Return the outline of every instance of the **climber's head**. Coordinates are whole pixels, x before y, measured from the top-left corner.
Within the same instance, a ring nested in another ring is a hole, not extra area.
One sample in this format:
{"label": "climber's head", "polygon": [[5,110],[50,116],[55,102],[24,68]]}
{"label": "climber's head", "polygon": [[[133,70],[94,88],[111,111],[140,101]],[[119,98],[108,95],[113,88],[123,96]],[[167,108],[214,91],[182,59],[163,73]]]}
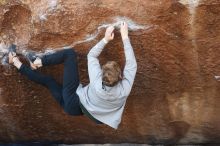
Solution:
{"label": "climber's head", "polygon": [[103,75],[102,76],[102,80],[103,84],[107,86],[112,87],[118,83],[121,79],[122,78],[121,75],[121,71],[120,67],[118,63],[114,61],[108,61],[107,63],[102,66],[102,71]]}

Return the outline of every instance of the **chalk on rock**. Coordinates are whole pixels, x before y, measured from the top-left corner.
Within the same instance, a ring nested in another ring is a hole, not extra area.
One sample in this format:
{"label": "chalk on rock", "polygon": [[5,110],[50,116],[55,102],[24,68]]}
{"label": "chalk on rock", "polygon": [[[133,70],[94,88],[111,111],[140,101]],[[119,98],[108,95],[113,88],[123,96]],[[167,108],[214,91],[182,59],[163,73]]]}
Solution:
{"label": "chalk on rock", "polygon": [[142,25],[140,25],[136,23],[130,19],[126,17],[123,17],[119,16],[115,18],[116,23],[114,23],[115,27],[119,28],[120,27],[120,23],[123,21],[125,21],[128,25],[129,30],[133,30],[134,31],[144,29],[146,29],[146,26]]}
{"label": "chalk on rock", "polygon": [[56,0],[52,0],[48,1],[49,3],[48,4],[51,9],[55,9],[57,5],[58,1]]}
{"label": "chalk on rock", "polygon": [[48,15],[44,14],[41,14],[43,15],[39,15],[40,20],[44,21],[48,19],[47,18],[46,16]]}
{"label": "chalk on rock", "polygon": [[220,76],[215,76],[215,79],[219,81],[220,81]]}

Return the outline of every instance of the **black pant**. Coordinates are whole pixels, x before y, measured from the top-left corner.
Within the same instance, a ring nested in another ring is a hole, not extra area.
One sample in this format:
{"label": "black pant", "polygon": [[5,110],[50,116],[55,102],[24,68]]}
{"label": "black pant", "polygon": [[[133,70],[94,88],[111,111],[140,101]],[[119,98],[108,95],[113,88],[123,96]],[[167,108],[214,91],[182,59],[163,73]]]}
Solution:
{"label": "black pant", "polygon": [[63,85],[62,85],[55,81],[55,79],[50,76],[44,75],[38,72],[33,70],[29,67],[23,64],[19,70],[20,73],[26,76],[31,80],[48,88],[55,99],[64,109],[65,112],[71,115],[81,115],[83,114],[80,107],[80,103],[78,95],[77,96],[76,91],[79,85],[79,78],[77,61],[77,57],[76,52],[72,49],[64,49],[66,50],[59,51],[55,53],[49,55],[45,55],[42,59],[42,62],[43,66],[53,65],[58,64],[64,63]]}

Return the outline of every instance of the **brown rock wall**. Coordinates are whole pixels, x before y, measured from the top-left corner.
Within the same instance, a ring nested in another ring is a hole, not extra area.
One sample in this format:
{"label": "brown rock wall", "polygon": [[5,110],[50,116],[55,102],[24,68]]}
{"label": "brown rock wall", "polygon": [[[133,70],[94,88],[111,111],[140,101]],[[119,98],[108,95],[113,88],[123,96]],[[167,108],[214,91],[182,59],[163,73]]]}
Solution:
{"label": "brown rock wall", "polygon": [[[142,0],[94,0],[90,1],[82,0],[53,0],[49,1],[43,0],[9,0],[0,1],[0,23],[1,39],[5,41],[17,42],[20,51],[27,50],[43,51],[49,48],[57,48],[72,45],[78,53],[80,76],[83,85],[88,83],[86,56],[90,48],[102,38],[104,34],[103,24],[115,23],[115,16],[120,18],[124,16],[136,24],[129,23],[131,28],[135,26],[147,28],[130,31],[130,36],[138,64],[138,71],[132,92],[128,99],[121,125],[117,131],[103,125],[96,125],[85,117],[72,117],[65,114],[46,89],[29,81],[14,69],[7,66],[0,66],[1,73],[0,78],[0,141],[59,141],[73,143],[187,143],[210,143],[219,142],[220,132],[220,109],[218,105],[220,101],[219,94],[220,85],[214,77],[220,74],[220,2],[216,0]],[[107,47],[101,56],[101,63],[110,60],[115,60],[124,66],[124,53],[120,35],[117,30],[115,38]],[[40,69],[41,72],[55,76],[57,80],[62,81],[62,65]],[[86,42],[81,42],[86,40],[88,33],[97,35],[96,39]]]}

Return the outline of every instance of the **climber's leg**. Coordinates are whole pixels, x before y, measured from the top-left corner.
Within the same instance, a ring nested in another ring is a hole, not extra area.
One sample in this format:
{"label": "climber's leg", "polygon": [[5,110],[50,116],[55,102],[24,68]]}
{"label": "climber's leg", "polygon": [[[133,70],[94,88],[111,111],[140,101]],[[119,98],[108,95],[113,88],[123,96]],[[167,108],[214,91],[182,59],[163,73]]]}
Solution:
{"label": "climber's leg", "polygon": [[33,68],[31,69],[37,69],[43,66],[46,66],[59,64],[63,63],[65,58],[69,55],[69,51],[70,52],[74,49],[70,48],[68,49],[64,49],[51,54],[43,55],[45,56],[40,57],[36,55],[34,54],[36,53],[29,53],[27,56],[28,60],[29,59],[31,67]]}
{"label": "climber's leg", "polygon": [[68,49],[70,50],[66,50],[64,54],[65,54],[64,61],[64,66],[63,85],[63,91],[62,91],[64,102],[64,110],[71,115],[82,115],[82,113],[79,102],[80,102],[79,99],[78,94],[77,96],[76,91],[79,85],[79,76],[78,71],[77,56],[76,52],[72,49]]}
{"label": "climber's leg", "polygon": [[54,80],[56,79],[54,79],[50,76],[44,75],[38,72],[33,70],[29,67],[25,66],[27,65],[22,64],[20,68],[19,67],[19,72],[23,75],[27,76],[30,80],[35,82],[36,83],[40,84],[48,88],[50,91],[52,95],[59,104],[63,107],[64,101],[63,102],[62,91],[62,85],[61,85]]}
{"label": "climber's leg", "polygon": [[54,53],[46,55],[41,58],[42,64],[44,66],[54,65],[63,63],[64,61],[67,57],[67,56],[71,55],[74,50],[71,48],[70,49],[66,49],[58,51]]}

